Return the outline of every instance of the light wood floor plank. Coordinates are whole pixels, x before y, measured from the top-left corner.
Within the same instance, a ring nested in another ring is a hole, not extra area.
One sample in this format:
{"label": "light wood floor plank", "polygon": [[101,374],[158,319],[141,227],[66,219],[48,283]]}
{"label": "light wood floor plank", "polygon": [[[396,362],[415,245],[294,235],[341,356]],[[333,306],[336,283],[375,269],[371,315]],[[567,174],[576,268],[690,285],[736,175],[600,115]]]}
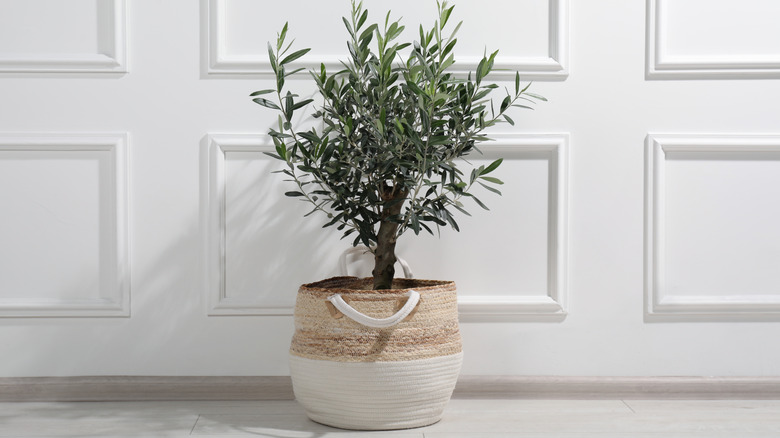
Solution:
{"label": "light wood floor plank", "polygon": [[58,437],[100,437],[107,438],[199,436],[211,438],[245,436],[283,438],[346,438],[351,437],[430,438],[780,438],[780,400],[525,400],[474,400],[456,399],[451,402],[441,422],[428,427],[403,431],[372,433],[335,429],[309,421],[300,407],[293,401],[181,402],[31,403],[0,403],[0,437]]}

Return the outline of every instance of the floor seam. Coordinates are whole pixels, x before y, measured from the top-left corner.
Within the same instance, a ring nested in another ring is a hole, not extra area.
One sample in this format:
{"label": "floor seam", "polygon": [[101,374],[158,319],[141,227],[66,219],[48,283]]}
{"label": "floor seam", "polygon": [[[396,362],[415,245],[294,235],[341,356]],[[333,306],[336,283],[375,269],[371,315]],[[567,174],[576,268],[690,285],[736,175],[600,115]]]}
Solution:
{"label": "floor seam", "polygon": [[201,414],[198,414],[198,416],[190,431],[189,435],[192,436],[195,428],[196,428],[198,422],[201,417]]}

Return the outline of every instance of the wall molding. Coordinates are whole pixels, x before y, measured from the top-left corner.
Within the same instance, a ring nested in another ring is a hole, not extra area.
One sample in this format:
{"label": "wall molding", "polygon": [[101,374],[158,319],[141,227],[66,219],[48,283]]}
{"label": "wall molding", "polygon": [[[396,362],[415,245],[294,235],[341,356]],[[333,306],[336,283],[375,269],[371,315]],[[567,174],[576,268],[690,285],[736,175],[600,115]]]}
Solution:
{"label": "wall molding", "polygon": [[0,53],[0,72],[60,73],[127,73],[127,16],[126,0],[102,0],[97,2],[97,12],[100,22],[98,26],[97,38],[101,53],[36,54],[27,55],[9,54]]}
{"label": "wall molding", "polygon": [[230,152],[274,152],[275,150],[267,135],[255,134],[209,134],[207,142],[208,150],[208,199],[204,200],[208,211],[207,225],[208,229],[205,256],[206,260],[204,272],[207,277],[205,282],[207,290],[207,314],[211,316],[228,315],[293,315],[293,308],[289,306],[281,307],[268,307],[262,300],[243,297],[228,297],[226,287],[226,186],[225,163],[226,154]]}
{"label": "wall molding", "polygon": [[[780,377],[588,377],[566,376],[460,376],[452,398],[459,399],[665,399],[673,400],[714,399],[752,400],[780,399]],[[87,376],[83,377],[0,377],[0,402],[131,401],[293,400],[294,396],[290,376]]]}
{"label": "wall molding", "polygon": [[669,43],[665,18],[665,8],[667,0],[647,0],[646,46],[646,78],[651,79],[739,79],[776,78],[780,77],[780,52],[772,55],[744,55],[734,54],[712,55],[695,55],[677,56],[669,54],[667,50]]}
{"label": "wall molding", "polygon": [[[569,51],[569,0],[548,0],[549,19],[548,26],[548,53],[546,57],[498,56],[494,68],[501,71],[495,71],[490,75],[497,80],[514,78],[515,71],[519,71],[523,80],[562,80],[568,77]],[[256,74],[273,75],[263,44],[258,45],[261,53],[257,55],[232,57],[226,54],[225,35],[226,27],[224,9],[225,0],[203,0],[208,2],[206,9],[205,31],[207,35],[205,47],[207,54],[207,74],[214,75]],[[307,71],[311,69],[319,71],[320,63],[324,63],[329,72],[337,71],[342,68],[340,61],[344,56],[331,54],[318,57],[318,62],[303,61],[292,64],[296,68],[303,67]],[[459,57],[451,71],[456,74],[465,76],[470,71],[475,71],[482,55]]]}
{"label": "wall molding", "polygon": [[[480,145],[482,151],[488,153],[509,152],[537,157],[541,152],[550,160],[548,204],[548,289],[534,296],[495,295],[491,296],[459,295],[459,312],[463,320],[473,320],[509,317],[513,318],[534,316],[551,317],[564,317],[567,313],[568,279],[568,134],[494,134],[492,142]],[[267,136],[259,134],[210,134],[207,141],[208,149],[208,199],[204,200],[208,211],[208,229],[205,256],[205,271],[207,289],[208,315],[293,315],[293,307],[268,307],[260,300],[228,297],[226,293],[225,240],[225,153],[230,152],[274,152],[274,148]]]}
{"label": "wall molding", "polygon": [[110,197],[107,202],[105,215],[108,219],[100,228],[107,230],[109,238],[107,253],[110,259],[105,261],[108,272],[108,285],[101,285],[100,297],[91,299],[65,300],[26,301],[22,298],[11,300],[0,300],[0,317],[130,317],[130,279],[128,225],[128,179],[127,141],[128,137],[126,133],[0,133],[0,160],[3,153],[11,151],[66,152],[96,152],[107,155],[110,167],[105,183],[109,184]]}
{"label": "wall molding", "polygon": [[551,317],[564,317],[567,313],[568,291],[568,148],[569,135],[564,133],[538,134],[517,134],[494,134],[490,136],[496,140],[478,146],[483,152],[499,154],[506,152],[525,154],[538,158],[539,153],[546,155],[550,162],[548,181],[548,261],[547,290],[531,296],[513,296],[509,294],[483,296],[459,294],[459,313],[463,320],[485,320],[534,316]]}
{"label": "wall molding", "polygon": [[645,195],[645,314],[648,319],[762,320],[780,318],[780,293],[774,296],[738,294],[719,296],[670,295],[665,286],[665,193],[667,189],[665,179],[665,164],[668,153],[707,154],[729,152],[761,159],[780,159],[780,135],[674,134],[649,134],[646,140]]}

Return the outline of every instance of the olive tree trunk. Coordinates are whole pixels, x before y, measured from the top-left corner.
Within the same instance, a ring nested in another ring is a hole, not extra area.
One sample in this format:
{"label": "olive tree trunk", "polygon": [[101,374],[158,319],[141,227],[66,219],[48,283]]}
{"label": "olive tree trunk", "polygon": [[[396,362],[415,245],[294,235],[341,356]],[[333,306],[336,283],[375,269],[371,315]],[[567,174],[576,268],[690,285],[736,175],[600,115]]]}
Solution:
{"label": "olive tree trunk", "polygon": [[397,237],[396,233],[400,224],[389,220],[390,217],[398,217],[401,213],[404,200],[407,194],[406,190],[399,190],[395,187],[383,185],[382,196],[386,203],[382,210],[381,220],[377,236],[377,245],[374,253],[375,257],[375,264],[372,274],[374,279],[373,290],[386,289],[391,289],[395,271],[394,265],[396,261],[395,250]]}

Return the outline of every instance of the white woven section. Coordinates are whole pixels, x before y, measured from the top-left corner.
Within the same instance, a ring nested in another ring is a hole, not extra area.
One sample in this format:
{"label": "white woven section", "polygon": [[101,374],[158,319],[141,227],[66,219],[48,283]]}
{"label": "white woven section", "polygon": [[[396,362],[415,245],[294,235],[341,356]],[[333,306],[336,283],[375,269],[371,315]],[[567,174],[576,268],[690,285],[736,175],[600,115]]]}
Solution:
{"label": "white woven section", "polygon": [[439,421],[454,389],[462,363],[462,353],[453,355],[410,361],[376,362],[337,362],[304,358],[290,355],[290,369],[296,398],[313,421],[336,427],[348,429],[373,430],[401,429],[425,426]]}

